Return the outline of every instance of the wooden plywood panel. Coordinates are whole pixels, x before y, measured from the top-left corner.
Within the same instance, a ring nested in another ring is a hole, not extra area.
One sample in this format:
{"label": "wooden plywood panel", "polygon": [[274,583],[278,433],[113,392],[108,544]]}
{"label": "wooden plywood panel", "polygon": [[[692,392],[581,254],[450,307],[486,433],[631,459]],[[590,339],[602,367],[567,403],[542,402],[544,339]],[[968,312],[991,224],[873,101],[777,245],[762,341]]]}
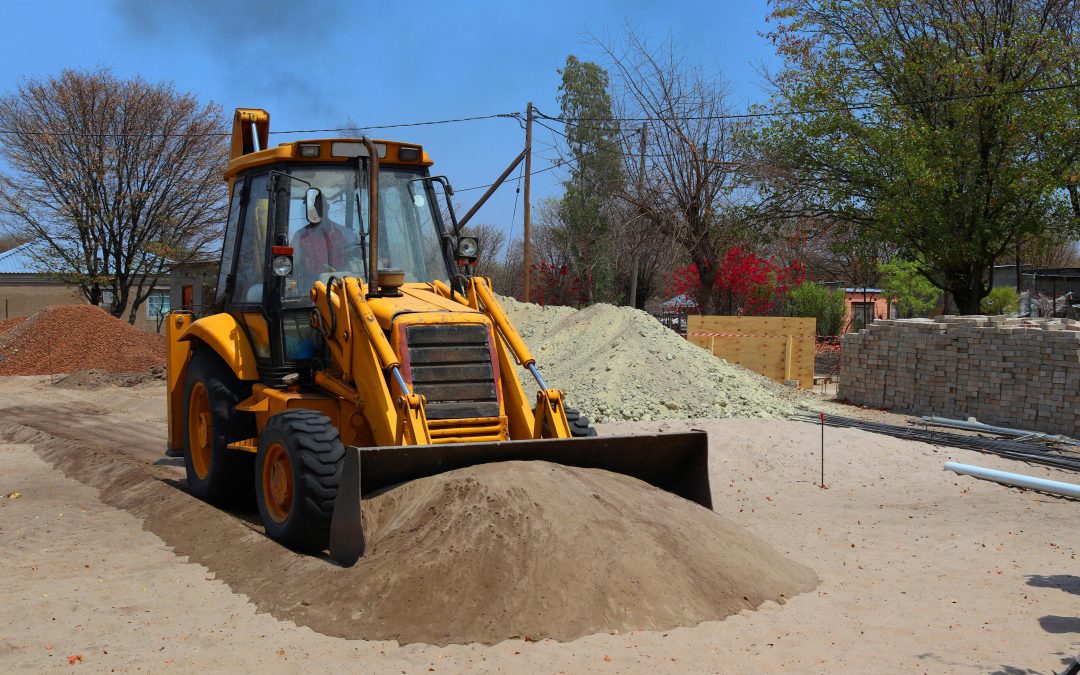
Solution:
{"label": "wooden plywood panel", "polygon": [[740,333],[763,336],[816,335],[816,320],[812,317],[747,317],[707,316],[689,315],[688,320],[688,332]]}
{"label": "wooden plywood panel", "polygon": [[688,341],[708,350],[718,357],[740,365],[777,381],[798,380],[803,389],[813,386],[816,320],[812,318],[798,317],[734,317],[688,316]]}
{"label": "wooden plywood panel", "polygon": [[772,337],[713,337],[712,353],[718,357],[740,365],[772,379],[782,381],[785,376],[787,337],[776,336]]}

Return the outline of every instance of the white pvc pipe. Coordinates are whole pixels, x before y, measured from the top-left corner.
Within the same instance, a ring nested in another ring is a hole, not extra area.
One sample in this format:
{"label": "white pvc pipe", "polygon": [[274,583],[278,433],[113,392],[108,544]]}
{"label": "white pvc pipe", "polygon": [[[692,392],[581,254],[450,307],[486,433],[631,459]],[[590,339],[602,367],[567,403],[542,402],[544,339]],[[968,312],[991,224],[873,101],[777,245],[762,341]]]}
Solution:
{"label": "white pvc pipe", "polygon": [[1080,499],[1080,485],[1039,478],[953,462],[945,462],[944,469],[963,475],[967,475],[1008,485],[1027,488]]}

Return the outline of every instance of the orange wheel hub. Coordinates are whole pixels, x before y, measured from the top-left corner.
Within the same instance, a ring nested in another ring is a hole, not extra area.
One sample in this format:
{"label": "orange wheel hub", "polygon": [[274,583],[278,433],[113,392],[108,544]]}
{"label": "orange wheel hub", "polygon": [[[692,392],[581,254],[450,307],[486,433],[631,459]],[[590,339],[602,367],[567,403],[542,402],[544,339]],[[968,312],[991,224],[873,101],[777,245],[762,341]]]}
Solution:
{"label": "orange wheel hub", "polygon": [[268,447],[263,460],[262,473],[262,485],[263,499],[267,512],[273,520],[282,524],[287,518],[292,506],[294,491],[293,474],[287,451],[284,446],[279,443],[274,443]]}
{"label": "orange wheel hub", "polygon": [[192,388],[189,401],[188,428],[189,450],[193,467],[199,479],[206,479],[210,471],[213,448],[212,420],[209,399],[205,385],[201,382],[196,382]]}

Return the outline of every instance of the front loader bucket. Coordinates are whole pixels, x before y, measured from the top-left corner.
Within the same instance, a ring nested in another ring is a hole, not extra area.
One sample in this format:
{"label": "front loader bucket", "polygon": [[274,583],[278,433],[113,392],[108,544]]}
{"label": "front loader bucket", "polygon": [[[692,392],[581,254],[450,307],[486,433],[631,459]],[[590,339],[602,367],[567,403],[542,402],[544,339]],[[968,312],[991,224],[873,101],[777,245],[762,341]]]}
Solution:
{"label": "front loader bucket", "polygon": [[708,436],[703,430],[694,432],[563,439],[545,439],[417,446],[401,446],[366,448],[347,447],[331,527],[330,556],[342,566],[351,566],[363,553],[365,544],[360,507],[361,496],[397,484],[478,464],[508,461],[546,461],[570,466],[600,469],[633,477],[711,509],[711,491],[708,473]]}

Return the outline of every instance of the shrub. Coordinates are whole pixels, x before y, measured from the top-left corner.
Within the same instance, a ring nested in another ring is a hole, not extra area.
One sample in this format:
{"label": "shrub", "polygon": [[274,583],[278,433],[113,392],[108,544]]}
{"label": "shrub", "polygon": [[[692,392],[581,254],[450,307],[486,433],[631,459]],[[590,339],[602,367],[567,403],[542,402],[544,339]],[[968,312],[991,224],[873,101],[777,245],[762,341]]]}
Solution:
{"label": "shrub", "polygon": [[831,291],[823,286],[812,282],[805,282],[791,290],[788,297],[789,305],[789,311],[792,316],[807,317],[816,317],[817,335],[835,336],[839,334],[842,329],[846,312],[846,295],[842,287]]}
{"label": "shrub", "polygon": [[1019,295],[1017,291],[1010,287],[996,287],[980,302],[980,309],[982,313],[991,315],[1002,314],[1009,314],[1017,311],[1019,306]]}

